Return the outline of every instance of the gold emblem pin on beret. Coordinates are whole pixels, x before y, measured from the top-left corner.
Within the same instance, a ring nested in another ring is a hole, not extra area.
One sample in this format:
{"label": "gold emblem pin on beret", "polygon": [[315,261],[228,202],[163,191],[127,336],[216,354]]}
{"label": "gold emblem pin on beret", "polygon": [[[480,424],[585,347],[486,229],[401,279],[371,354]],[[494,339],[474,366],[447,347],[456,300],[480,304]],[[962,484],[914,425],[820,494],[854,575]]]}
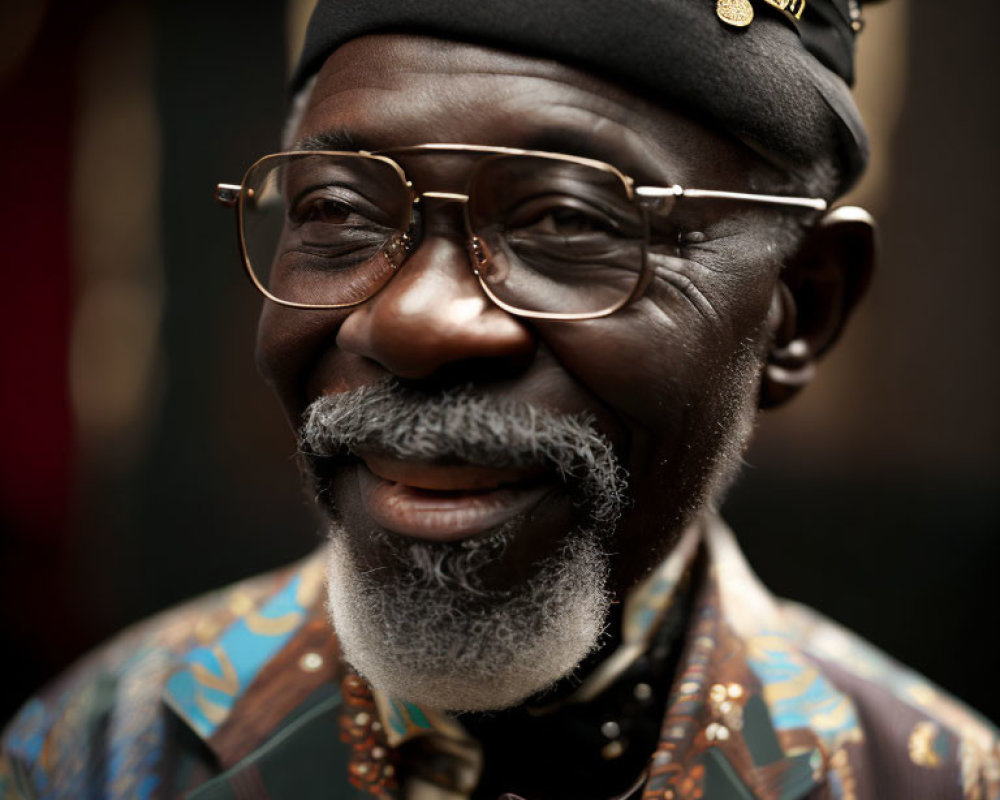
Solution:
{"label": "gold emblem pin on beret", "polygon": [[716,9],[719,19],[726,23],[735,27],[745,27],[751,24],[754,17],[754,10],[749,0],[717,0],[717,4]]}
{"label": "gold emblem pin on beret", "polygon": [[[729,25],[736,27],[748,27],[754,18],[754,10],[750,0],[717,0],[716,9],[718,18]],[[802,16],[807,0],[761,0],[763,2],[779,11],[796,26]]]}

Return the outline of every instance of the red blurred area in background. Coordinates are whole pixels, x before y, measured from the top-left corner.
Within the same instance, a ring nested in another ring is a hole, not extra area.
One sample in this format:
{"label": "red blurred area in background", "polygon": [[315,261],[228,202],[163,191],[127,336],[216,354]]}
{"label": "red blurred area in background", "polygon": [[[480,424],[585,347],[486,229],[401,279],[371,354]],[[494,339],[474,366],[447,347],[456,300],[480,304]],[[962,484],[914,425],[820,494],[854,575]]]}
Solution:
{"label": "red blurred area in background", "polygon": [[4,425],[0,455],[0,553],[0,602],[9,610],[4,615],[4,651],[19,655],[7,661],[8,678],[30,684],[32,673],[46,674],[50,663],[62,663],[86,641],[79,626],[65,624],[73,615],[67,566],[75,454],[67,368],[73,289],[70,192],[77,41],[88,14],[68,3],[50,4],[39,27],[22,35],[35,34],[18,63],[6,64],[0,79],[0,105],[5,127],[0,155],[0,241],[3,281],[0,290],[0,365],[0,417]]}

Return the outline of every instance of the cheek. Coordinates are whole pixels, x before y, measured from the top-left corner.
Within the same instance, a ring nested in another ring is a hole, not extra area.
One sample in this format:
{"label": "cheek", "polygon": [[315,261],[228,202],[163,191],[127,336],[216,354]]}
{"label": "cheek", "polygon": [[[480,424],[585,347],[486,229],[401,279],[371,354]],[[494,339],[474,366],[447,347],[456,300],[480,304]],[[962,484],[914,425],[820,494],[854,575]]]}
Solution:
{"label": "cheek", "polygon": [[634,317],[636,313],[631,309],[617,318],[569,324],[556,324],[555,330],[543,334],[550,348],[564,369],[608,410],[619,428],[624,429],[626,446],[620,454],[628,460],[624,465],[633,474],[647,463],[658,439],[673,438],[668,432],[679,430],[686,402],[681,396],[682,389],[692,388],[681,377],[686,369],[671,353],[681,350],[663,330],[643,319],[643,324],[624,324],[627,317]]}
{"label": "cheek", "polygon": [[653,467],[679,448],[696,447],[711,437],[698,436],[700,431],[721,413],[720,400],[732,401],[735,392],[754,393],[754,363],[764,347],[764,321],[771,303],[767,280],[748,285],[728,278],[700,291],[706,303],[694,304],[673,286],[658,281],[632,306],[609,318],[580,323],[546,325],[541,334],[565,369],[615,413],[630,431],[630,468],[645,470]]}
{"label": "cheek", "polygon": [[309,376],[315,371],[316,365],[329,350],[344,317],[343,313],[285,308],[265,300],[259,319],[255,355],[258,370],[280,401],[291,424],[296,426],[307,401]]}
{"label": "cheek", "polygon": [[[710,325],[702,317],[677,311],[669,315],[649,298],[635,304],[625,312],[605,320],[561,326],[547,334],[548,344],[565,369],[603,403],[627,430],[626,460],[632,505],[616,529],[614,590],[621,592],[632,586],[664,556],[681,531],[722,482],[730,467],[738,464],[739,444],[748,432],[754,413],[760,337],[740,336],[731,325]],[[762,303],[760,316],[766,314],[766,303]]]}

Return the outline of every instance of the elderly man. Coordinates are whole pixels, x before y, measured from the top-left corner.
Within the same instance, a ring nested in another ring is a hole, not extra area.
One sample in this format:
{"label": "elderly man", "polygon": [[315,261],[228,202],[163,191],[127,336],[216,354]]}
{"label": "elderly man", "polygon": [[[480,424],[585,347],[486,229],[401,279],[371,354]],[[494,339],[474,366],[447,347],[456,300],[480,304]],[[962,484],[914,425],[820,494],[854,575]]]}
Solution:
{"label": "elderly man", "polygon": [[873,270],[873,227],[864,211],[826,207],[863,169],[866,139],[848,90],[860,7],[844,0],[635,0],[625,3],[321,1],[310,23],[285,150],[255,162],[240,184],[219,184],[219,200],[236,208],[246,270],[265,297],[258,337],[258,364],[300,435],[302,462],[329,531],[329,546],[295,568],[240,584],[128,631],[26,707],[5,734],[0,797],[230,798],[709,798],[1000,798],[1000,765],[994,729],[917,677],[806,609],[774,601],[750,573],[714,508],[735,474],[759,407],[781,404],[810,380],[815,359],[832,345]]}

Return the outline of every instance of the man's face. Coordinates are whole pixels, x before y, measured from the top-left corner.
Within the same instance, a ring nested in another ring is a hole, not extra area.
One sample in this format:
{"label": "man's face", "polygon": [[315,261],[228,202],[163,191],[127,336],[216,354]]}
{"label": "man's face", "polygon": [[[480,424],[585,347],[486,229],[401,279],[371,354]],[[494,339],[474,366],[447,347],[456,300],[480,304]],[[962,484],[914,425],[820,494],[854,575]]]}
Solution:
{"label": "man's face", "polygon": [[[259,328],[258,361],[295,427],[316,399],[380,385],[387,377],[428,398],[459,387],[490,402],[527,404],[558,416],[588,417],[628,475],[629,501],[617,526],[598,531],[610,566],[607,589],[619,597],[667,553],[682,529],[719,488],[740,454],[753,420],[760,360],[768,338],[767,321],[781,258],[772,236],[776,220],[736,207],[685,205],[677,208],[678,257],[658,259],[655,276],[641,298],[610,317],[580,322],[524,320],[491,305],[470,269],[468,243],[457,204],[424,201],[414,249],[390,284],[361,306],[339,311],[304,311],[265,304]],[[375,150],[429,142],[477,144],[564,152],[608,161],[641,183],[746,191],[768,190],[769,168],[748,150],[683,115],[658,107],[605,81],[558,63],[466,45],[401,35],[359,39],[334,52],[321,71],[296,138],[347,134],[362,149]],[[558,555],[585,512],[569,482],[536,466],[501,468],[361,452],[361,459],[322,469],[316,479],[357,559],[376,571],[397,557],[386,553],[414,540],[453,549],[504,528],[504,546],[478,567],[477,586],[490,593],[509,592]],[[474,156],[422,154],[398,158],[417,191],[462,192]]]}

